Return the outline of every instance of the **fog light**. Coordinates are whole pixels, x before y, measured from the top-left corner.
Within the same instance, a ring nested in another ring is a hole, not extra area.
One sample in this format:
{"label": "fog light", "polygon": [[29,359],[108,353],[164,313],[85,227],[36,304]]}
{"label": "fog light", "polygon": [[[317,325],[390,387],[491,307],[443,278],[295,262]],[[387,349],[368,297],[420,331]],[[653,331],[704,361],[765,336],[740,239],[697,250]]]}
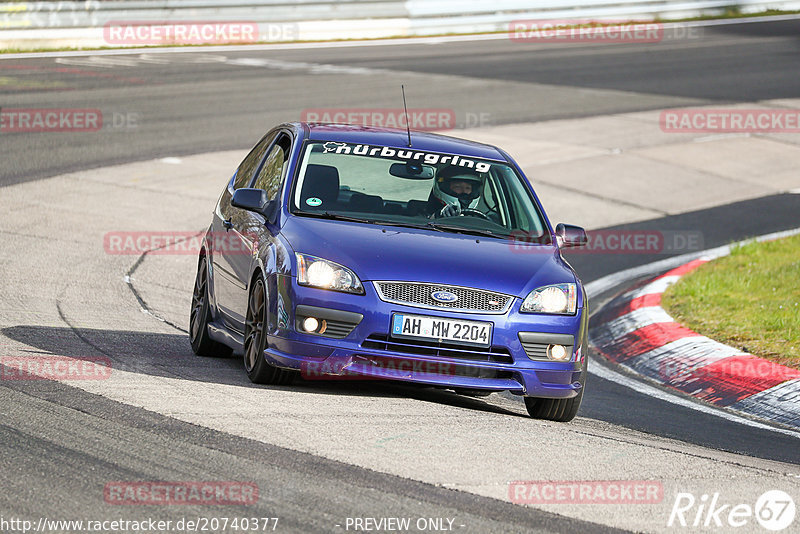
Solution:
{"label": "fog light", "polygon": [[319,326],[319,323],[317,319],[312,317],[309,317],[303,320],[303,328],[308,332],[315,332]]}
{"label": "fog light", "polygon": [[563,346],[558,344],[554,344],[549,347],[549,357],[554,360],[560,361],[564,361],[568,358],[567,349]]}

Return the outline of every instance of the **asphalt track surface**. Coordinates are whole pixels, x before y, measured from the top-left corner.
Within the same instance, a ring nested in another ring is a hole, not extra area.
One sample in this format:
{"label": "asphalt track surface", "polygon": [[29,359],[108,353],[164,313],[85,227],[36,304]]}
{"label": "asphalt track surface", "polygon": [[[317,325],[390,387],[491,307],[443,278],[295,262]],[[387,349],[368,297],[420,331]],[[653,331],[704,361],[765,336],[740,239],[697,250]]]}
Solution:
{"label": "asphalt track surface", "polygon": [[[730,103],[800,96],[800,21],[704,28],[702,37],[651,44],[573,45],[534,45],[504,41],[305,50],[156,54],[93,65],[89,58],[0,59],[0,75],[13,79],[0,88],[2,107],[80,107],[101,109],[107,119],[114,114],[135,113],[137,127],[106,128],[94,134],[0,134],[0,186],[111,164],[250,146],[272,123],[297,119],[304,108],[397,107],[400,83],[405,83],[412,107],[453,108],[462,122],[471,114],[489,114],[492,125],[711,103]],[[96,494],[108,480],[191,480],[248,479],[279,490],[261,498],[253,516],[280,515],[285,531],[336,531],[334,524],[352,516],[458,517],[467,532],[541,531],[546,532],[599,531],[605,527],[462,492],[458,492],[191,425],[54,382],[8,382],[1,385],[0,460],[2,483],[0,510],[4,516],[107,515]],[[660,401],[593,376],[579,416],[616,426],[704,447],[797,465],[800,461],[796,438],[753,428]],[[632,224],[623,228],[702,229],[706,248],[796,226],[800,195],[777,195],[731,205]],[[80,343],[57,328],[6,328],[4,335],[54,354],[81,354]],[[664,257],[615,255],[598,262],[577,255],[571,259],[586,283],[615,271]],[[130,340],[126,331],[105,334],[145,346],[186,351],[181,335],[154,334]],[[470,399],[396,388],[390,394],[420,396],[430,402],[482,409]],[[190,507],[158,511],[161,518],[172,518],[204,512]],[[129,508],[113,512],[124,518],[138,518],[142,511]],[[318,65],[330,65],[322,82]],[[91,342],[92,331],[80,334]]]}

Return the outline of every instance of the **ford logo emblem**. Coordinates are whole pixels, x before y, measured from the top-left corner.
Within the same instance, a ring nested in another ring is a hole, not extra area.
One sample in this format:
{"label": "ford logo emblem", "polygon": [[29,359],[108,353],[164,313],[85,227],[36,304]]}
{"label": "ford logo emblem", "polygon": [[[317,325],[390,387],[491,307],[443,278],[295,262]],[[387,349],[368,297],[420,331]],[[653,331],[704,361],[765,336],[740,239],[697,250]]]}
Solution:
{"label": "ford logo emblem", "polygon": [[458,300],[458,296],[451,292],[447,291],[435,291],[431,294],[431,298],[436,301],[442,303],[450,303],[454,302]]}

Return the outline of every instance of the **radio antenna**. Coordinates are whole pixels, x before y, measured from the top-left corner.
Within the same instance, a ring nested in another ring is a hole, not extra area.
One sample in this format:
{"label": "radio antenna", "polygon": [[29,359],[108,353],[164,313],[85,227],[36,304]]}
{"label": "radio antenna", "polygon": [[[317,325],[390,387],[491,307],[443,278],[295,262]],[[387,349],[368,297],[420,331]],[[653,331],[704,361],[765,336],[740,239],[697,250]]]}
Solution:
{"label": "radio antenna", "polygon": [[404,85],[401,84],[402,95],[403,97],[404,110],[406,118],[406,122],[408,139],[408,147],[411,149],[412,145],[410,129],[409,123],[410,125],[409,117],[407,109],[405,94],[404,89]]}

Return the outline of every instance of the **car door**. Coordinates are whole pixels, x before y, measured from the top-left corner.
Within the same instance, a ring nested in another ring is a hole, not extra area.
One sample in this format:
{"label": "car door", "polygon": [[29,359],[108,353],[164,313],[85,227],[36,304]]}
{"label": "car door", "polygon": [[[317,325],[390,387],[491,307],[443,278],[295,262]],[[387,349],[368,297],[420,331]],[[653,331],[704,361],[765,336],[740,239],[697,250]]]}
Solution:
{"label": "car door", "polygon": [[[265,218],[261,214],[235,208],[233,223],[226,240],[230,248],[225,254],[225,262],[234,278],[234,283],[229,294],[230,302],[226,304],[229,323],[235,329],[243,332],[248,300],[248,287],[252,264],[255,259],[253,252],[260,243],[271,242],[274,238],[267,228]],[[280,132],[274,139],[258,168],[250,187],[266,190],[268,200],[276,200],[286,169],[291,147],[291,136],[286,132]]]}
{"label": "car door", "polygon": [[213,216],[211,249],[212,269],[212,281],[217,307],[226,325],[238,331],[243,331],[244,318],[239,310],[241,295],[246,293],[246,280],[242,281],[237,271],[237,257],[245,254],[243,250],[234,248],[244,246],[245,242],[240,235],[240,231],[248,224],[247,212],[230,205],[234,190],[250,186],[267,152],[273,144],[279,131],[275,130],[270,132],[261,139],[242,162],[220,197]]}

